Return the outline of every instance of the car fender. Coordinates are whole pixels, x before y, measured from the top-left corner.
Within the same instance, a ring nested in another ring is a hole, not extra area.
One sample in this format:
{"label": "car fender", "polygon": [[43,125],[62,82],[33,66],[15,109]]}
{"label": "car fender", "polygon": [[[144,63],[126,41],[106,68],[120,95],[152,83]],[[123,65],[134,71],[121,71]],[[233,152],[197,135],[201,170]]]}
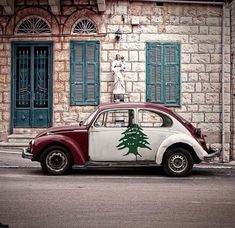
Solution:
{"label": "car fender", "polygon": [[208,155],[207,154],[207,153],[197,141],[193,137],[186,134],[182,134],[178,133],[180,134],[175,134],[170,136],[163,141],[160,145],[157,151],[156,156],[156,164],[161,164],[163,159],[164,154],[170,146],[171,146],[178,143],[183,143],[188,145],[192,147],[197,155],[199,159],[203,160],[204,156]]}
{"label": "car fender", "polygon": [[59,145],[63,145],[68,149],[72,156],[75,164],[79,164],[80,165],[85,164],[86,160],[85,156],[78,143],[75,142],[75,141],[68,137],[63,135],[57,135],[53,134],[51,135],[47,135],[36,138],[33,145],[32,150],[34,157],[36,157],[44,150],[49,146],[59,144]]}

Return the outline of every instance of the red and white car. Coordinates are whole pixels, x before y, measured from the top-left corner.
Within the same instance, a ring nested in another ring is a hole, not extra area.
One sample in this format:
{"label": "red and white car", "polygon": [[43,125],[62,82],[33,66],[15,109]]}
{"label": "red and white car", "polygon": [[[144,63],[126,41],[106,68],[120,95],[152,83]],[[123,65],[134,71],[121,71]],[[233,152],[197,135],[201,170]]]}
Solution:
{"label": "red and white car", "polygon": [[95,165],[106,166],[119,166],[158,165],[162,166],[166,174],[170,176],[184,176],[189,174],[192,169],[194,163],[199,163],[202,161],[208,161],[219,154],[219,150],[208,148],[200,129],[196,128],[177,114],[165,107],[150,103],[115,103],[100,105],[87,119],[83,121],[77,126],[55,127],[47,129],[39,134],[29,143],[29,147],[23,151],[22,156],[41,163],[42,170],[46,173],[56,175],[68,173],[72,168],[81,167],[87,167]]}

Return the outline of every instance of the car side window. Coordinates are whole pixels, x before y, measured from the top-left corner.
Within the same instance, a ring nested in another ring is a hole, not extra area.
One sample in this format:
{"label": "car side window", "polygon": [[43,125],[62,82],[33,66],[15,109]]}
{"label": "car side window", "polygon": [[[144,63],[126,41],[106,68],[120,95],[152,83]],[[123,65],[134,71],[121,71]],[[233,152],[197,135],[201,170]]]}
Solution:
{"label": "car side window", "polygon": [[94,124],[95,127],[105,127],[109,128],[118,127],[127,127],[133,124],[134,122],[134,110],[128,109],[129,110],[124,109],[125,110],[121,109],[117,110],[111,110],[101,113],[97,119]]}
{"label": "car side window", "polygon": [[141,109],[142,110],[138,110],[138,121],[141,127],[170,127],[172,124],[172,120],[167,116],[159,112],[156,112],[151,110],[147,110]]}

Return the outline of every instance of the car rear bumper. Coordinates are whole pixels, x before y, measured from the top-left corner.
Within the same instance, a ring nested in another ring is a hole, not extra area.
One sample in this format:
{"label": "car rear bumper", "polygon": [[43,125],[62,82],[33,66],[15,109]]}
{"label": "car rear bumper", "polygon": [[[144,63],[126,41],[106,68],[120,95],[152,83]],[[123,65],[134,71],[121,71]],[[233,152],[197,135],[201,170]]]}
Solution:
{"label": "car rear bumper", "polygon": [[219,156],[221,152],[221,150],[217,148],[209,148],[208,155],[204,156],[204,161],[209,161],[213,159],[214,158]]}
{"label": "car rear bumper", "polygon": [[32,152],[31,154],[28,148],[24,148],[22,152],[22,157],[24,158],[31,159],[32,161],[33,156]]}

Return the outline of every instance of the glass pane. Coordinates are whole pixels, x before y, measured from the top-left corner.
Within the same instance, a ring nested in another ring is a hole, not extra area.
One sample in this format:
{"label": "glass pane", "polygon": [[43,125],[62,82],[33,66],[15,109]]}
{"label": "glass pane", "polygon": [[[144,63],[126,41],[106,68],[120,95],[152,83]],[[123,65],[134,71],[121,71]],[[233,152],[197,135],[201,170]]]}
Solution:
{"label": "glass pane", "polygon": [[35,47],[34,50],[34,91],[35,95],[34,100],[34,107],[47,107],[48,105],[48,48],[46,47]]}
{"label": "glass pane", "polygon": [[30,72],[30,48],[28,47],[19,47],[17,48],[16,65],[16,107],[30,107],[30,87],[31,83]]}

